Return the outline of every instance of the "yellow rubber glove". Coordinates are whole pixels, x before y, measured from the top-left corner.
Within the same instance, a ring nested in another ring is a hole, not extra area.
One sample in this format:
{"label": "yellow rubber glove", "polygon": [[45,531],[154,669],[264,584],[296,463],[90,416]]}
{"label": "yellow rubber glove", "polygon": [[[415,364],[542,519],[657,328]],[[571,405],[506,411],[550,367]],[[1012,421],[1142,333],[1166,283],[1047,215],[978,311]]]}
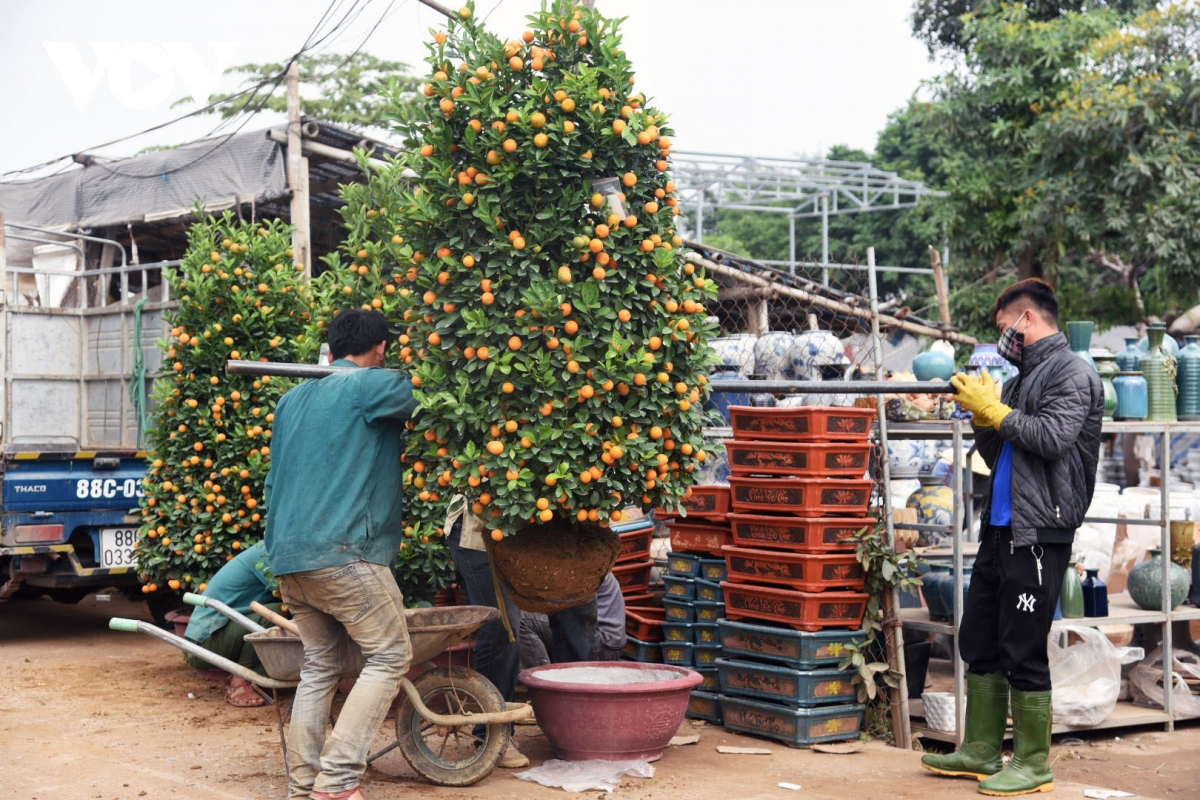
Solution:
{"label": "yellow rubber glove", "polygon": [[1002,420],[1013,410],[1000,402],[997,387],[989,371],[983,368],[979,377],[975,378],[959,372],[950,380],[957,392],[955,399],[961,407],[973,413],[975,422],[979,426],[989,426],[999,430]]}

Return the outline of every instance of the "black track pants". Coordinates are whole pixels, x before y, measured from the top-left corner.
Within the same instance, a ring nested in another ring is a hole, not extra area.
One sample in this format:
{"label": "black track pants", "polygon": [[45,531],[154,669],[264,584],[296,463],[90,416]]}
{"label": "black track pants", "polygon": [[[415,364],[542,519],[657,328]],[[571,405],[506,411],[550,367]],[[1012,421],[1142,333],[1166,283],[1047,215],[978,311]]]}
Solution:
{"label": "black track pants", "polygon": [[[978,674],[1002,672],[1012,687],[1021,691],[1043,691],[1052,689],[1047,650],[1047,641],[1071,552],[1070,544],[1041,544],[1030,547],[1014,547],[1011,528],[985,526],[969,587],[968,597],[958,636],[959,651],[971,672]],[[1036,563],[1041,560],[1040,580]]]}

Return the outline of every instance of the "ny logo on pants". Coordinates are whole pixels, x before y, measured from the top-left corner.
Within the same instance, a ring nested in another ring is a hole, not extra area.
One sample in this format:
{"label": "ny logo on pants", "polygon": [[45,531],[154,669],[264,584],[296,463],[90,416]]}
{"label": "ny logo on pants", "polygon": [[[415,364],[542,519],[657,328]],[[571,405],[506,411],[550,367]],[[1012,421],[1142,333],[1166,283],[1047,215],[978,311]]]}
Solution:
{"label": "ny logo on pants", "polygon": [[1035,597],[1028,593],[1023,593],[1018,598],[1017,605],[1017,609],[1031,613],[1034,611],[1034,607]]}

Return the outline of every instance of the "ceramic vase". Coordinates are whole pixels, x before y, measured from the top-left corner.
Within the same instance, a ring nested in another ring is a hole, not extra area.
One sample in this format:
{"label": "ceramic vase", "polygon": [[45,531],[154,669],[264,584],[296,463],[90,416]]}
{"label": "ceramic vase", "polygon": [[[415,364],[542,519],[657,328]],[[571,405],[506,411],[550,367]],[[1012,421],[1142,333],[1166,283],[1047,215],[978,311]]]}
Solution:
{"label": "ceramic vase", "polygon": [[1200,544],[1193,546],[1192,556],[1191,579],[1192,580],[1189,599],[1192,605],[1196,606],[1200,606]]}
{"label": "ceramic vase", "polygon": [[916,356],[913,361],[913,370],[917,380],[924,381],[939,379],[948,381],[953,375],[955,367],[954,358],[951,354],[938,350],[931,349]]}
{"label": "ceramic vase", "polygon": [[1095,370],[1096,365],[1089,351],[1094,325],[1093,321],[1067,321],[1066,326],[1071,348],[1074,353]]}
{"label": "ceramic vase", "polygon": [[922,479],[922,485],[907,499],[906,506],[917,510],[918,524],[943,526],[947,529],[943,531],[921,531],[918,543],[922,546],[938,546],[950,543],[951,529],[954,513],[954,489],[935,479]]}
{"label": "ceramic vase", "polygon": [[1112,382],[1117,394],[1117,404],[1114,414],[1114,420],[1145,420],[1148,413],[1147,383],[1141,372],[1133,371],[1121,371],[1113,378]]}
{"label": "ceramic vase", "polygon": [[[717,410],[724,418],[726,426],[731,424],[728,408],[732,406],[750,406],[750,392],[713,392],[710,397],[705,403],[705,410]],[[710,380],[744,381],[748,384],[747,389],[751,388],[751,382],[749,378],[739,372],[736,367],[728,366],[718,366],[716,372],[710,376]]]}
{"label": "ceramic vase", "polygon": [[1112,381],[1118,372],[1115,355],[1095,355],[1094,360],[1097,371],[1101,379],[1105,398],[1104,420],[1112,420],[1117,406],[1117,393]]}
{"label": "ceramic vase", "polygon": [[762,376],[766,380],[786,380],[792,377],[791,371],[790,352],[794,338],[791,333],[783,331],[771,331],[759,337],[754,348],[755,373]]}
{"label": "ceramic vase", "polygon": [[1155,422],[1173,422],[1177,420],[1176,411],[1175,382],[1176,360],[1162,347],[1166,331],[1162,324],[1155,324],[1150,326],[1148,333],[1149,347],[1139,360],[1139,369],[1144,375],[1147,385],[1148,407],[1147,420]]}
{"label": "ceramic vase", "polygon": [[1195,522],[1188,520],[1173,520],[1170,524],[1170,560],[1177,564],[1190,572],[1192,564],[1192,551],[1194,540]]}
{"label": "ceramic vase", "polygon": [[1135,604],[1144,609],[1158,611],[1163,610],[1161,593],[1164,565],[1169,571],[1171,609],[1177,607],[1187,595],[1191,584],[1191,577],[1186,570],[1169,560],[1163,561],[1160,548],[1152,548],[1148,551],[1151,557],[1134,566],[1128,574],[1128,591]]}
{"label": "ceramic vase", "polygon": [[753,334],[735,334],[712,339],[710,343],[720,359],[723,366],[732,367],[742,374],[747,376],[755,372],[755,346],[759,338]]}
{"label": "ceramic vase", "polygon": [[1098,576],[1099,569],[1089,568],[1086,571],[1086,577],[1081,584],[1084,604],[1084,617],[1108,617],[1108,600],[1107,587]]}
{"label": "ceramic vase", "polygon": [[1060,598],[1061,613],[1063,618],[1074,619],[1085,617],[1085,605],[1082,587],[1075,561],[1071,561],[1063,577]]}
{"label": "ceramic vase", "polygon": [[797,380],[823,380],[823,368],[839,365],[849,365],[849,361],[845,354],[844,345],[831,331],[811,330],[795,335],[789,353],[792,376]]}
{"label": "ceramic vase", "polygon": [[[930,621],[940,622],[949,621],[953,616],[954,578],[952,565],[941,562],[932,562],[929,570],[922,575],[921,592],[926,604]],[[962,588],[962,607],[965,608],[972,571],[972,567],[964,565]]]}
{"label": "ceramic vase", "polygon": [[1006,381],[1018,374],[1018,370],[998,353],[997,345],[989,343],[980,343],[975,345],[974,351],[968,360],[968,366],[988,370],[996,383],[1001,385]]}
{"label": "ceramic vase", "polygon": [[[1144,355],[1153,346],[1148,333],[1155,328],[1161,328],[1165,331],[1165,323],[1151,323],[1147,328],[1147,335],[1142,337],[1137,344],[1140,355]],[[1162,344],[1165,351],[1173,357],[1177,357],[1180,350],[1179,342],[1169,335],[1164,335]]]}
{"label": "ceramic vase", "polygon": [[1138,346],[1138,339],[1135,337],[1125,338],[1125,348],[1116,356],[1116,360],[1119,371],[1133,372],[1137,370],[1138,359],[1140,358],[1141,352]]}
{"label": "ceramic vase", "polygon": [[1177,361],[1177,374],[1176,379],[1178,388],[1177,407],[1178,420],[1187,421],[1200,420],[1200,336],[1189,335],[1184,337],[1185,345],[1180,351]]}

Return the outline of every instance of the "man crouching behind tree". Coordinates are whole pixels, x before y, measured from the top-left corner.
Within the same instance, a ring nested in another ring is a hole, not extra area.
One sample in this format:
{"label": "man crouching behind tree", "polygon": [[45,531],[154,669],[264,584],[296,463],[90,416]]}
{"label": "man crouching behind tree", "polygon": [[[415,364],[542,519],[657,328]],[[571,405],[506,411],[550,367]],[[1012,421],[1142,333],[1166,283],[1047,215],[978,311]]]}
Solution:
{"label": "man crouching behind tree", "polygon": [[[1096,371],[1072,352],[1058,325],[1058,303],[1052,288],[1036,278],[1008,286],[996,301],[993,318],[1000,334],[998,352],[1021,370],[1019,376],[1005,383],[1000,397],[986,369],[977,379],[960,373],[952,379],[960,405],[973,412],[977,446],[992,473],[991,493],[983,507],[981,540],[958,637],[959,652],[969,667],[965,738],[957,751],[948,755],[927,754],[922,759],[922,766],[939,774],[976,778],[982,794],[1004,796],[1054,790],[1049,760],[1052,719],[1051,686],[1047,641],[1075,534],[1089,506],[1095,485],[1104,403],[1103,389]],[[1010,694],[1013,720],[1014,756],[1006,768],[1001,762]]]}
{"label": "man crouching behind tree", "polygon": [[[304,660],[292,710],[288,741],[289,798],[321,800],[366,800],[359,786],[371,741],[380,727],[412,658],[403,599],[389,566],[398,554],[402,533],[401,457],[406,423],[416,407],[409,378],[381,369],[389,337],[386,322],[380,312],[354,309],[341,312],[330,325],[328,341],[334,366],[358,367],[301,384],[284,395],[275,412],[270,469],[266,483],[268,510],[266,541],[283,599],[290,607],[303,642]],[[327,740],[325,734],[332,699],[342,673],[341,653],[347,636],[360,646],[366,662]]]}

